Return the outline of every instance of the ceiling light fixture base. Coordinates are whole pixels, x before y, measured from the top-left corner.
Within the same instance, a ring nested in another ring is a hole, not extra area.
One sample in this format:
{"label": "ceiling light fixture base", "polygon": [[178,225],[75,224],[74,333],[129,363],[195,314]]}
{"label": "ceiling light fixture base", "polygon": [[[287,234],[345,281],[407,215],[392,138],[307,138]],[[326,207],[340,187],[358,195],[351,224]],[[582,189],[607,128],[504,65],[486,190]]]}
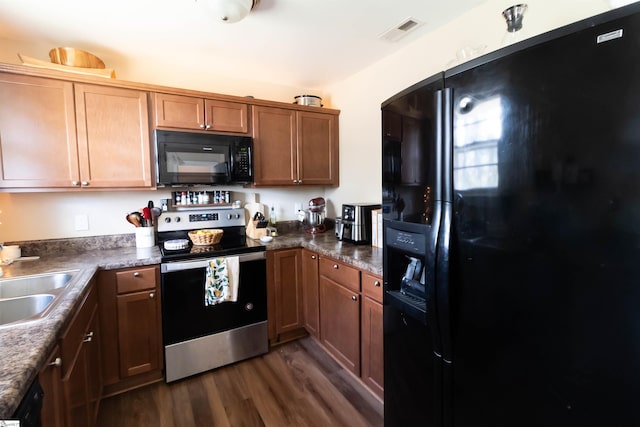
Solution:
{"label": "ceiling light fixture base", "polygon": [[249,14],[252,9],[256,7],[260,0],[208,0],[207,4],[209,8],[214,14],[214,16],[218,21],[226,23],[235,23],[245,18]]}

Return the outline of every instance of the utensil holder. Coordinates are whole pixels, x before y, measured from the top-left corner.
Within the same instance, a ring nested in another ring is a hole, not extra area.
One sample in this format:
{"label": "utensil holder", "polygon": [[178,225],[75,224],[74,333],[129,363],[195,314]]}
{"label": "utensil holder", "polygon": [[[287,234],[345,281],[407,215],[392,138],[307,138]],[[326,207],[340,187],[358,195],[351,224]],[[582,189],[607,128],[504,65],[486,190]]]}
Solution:
{"label": "utensil holder", "polygon": [[154,227],[135,227],[136,247],[139,248],[147,248],[155,246],[155,231]]}

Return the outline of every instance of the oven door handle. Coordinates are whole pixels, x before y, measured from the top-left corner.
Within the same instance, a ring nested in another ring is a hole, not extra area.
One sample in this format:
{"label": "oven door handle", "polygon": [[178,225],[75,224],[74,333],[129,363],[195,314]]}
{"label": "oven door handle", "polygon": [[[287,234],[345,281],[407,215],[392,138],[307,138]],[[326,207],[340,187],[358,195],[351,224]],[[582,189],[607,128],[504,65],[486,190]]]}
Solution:
{"label": "oven door handle", "polygon": [[[203,259],[183,261],[171,262],[161,264],[161,273],[165,273],[193,269],[206,268],[210,260],[216,257]],[[228,257],[234,256],[238,257],[240,263],[244,262],[261,260],[266,259],[266,251],[261,251],[259,252],[235,255],[231,255]]]}

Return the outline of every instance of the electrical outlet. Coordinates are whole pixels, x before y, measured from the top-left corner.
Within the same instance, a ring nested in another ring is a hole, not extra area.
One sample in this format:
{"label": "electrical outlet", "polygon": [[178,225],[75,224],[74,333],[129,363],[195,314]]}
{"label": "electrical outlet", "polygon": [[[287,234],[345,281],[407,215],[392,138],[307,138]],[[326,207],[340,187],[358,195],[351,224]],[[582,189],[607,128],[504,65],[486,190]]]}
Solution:
{"label": "electrical outlet", "polygon": [[84,231],[89,230],[89,225],[88,216],[85,214],[78,214],[76,215],[75,216],[75,230],[78,231]]}
{"label": "electrical outlet", "polygon": [[294,203],[294,214],[296,214],[300,211],[302,210],[302,203]]}

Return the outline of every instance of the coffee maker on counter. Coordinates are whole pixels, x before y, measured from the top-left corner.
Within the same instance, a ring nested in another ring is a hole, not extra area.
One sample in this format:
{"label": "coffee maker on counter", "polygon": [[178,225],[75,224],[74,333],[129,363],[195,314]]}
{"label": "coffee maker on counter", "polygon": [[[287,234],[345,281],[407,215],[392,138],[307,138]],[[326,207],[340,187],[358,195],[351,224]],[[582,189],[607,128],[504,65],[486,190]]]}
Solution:
{"label": "coffee maker on counter", "polygon": [[306,225],[305,232],[312,234],[324,233],[326,231],[325,220],[325,199],[321,197],[317,197],[310,200],[308,204],[308,209],[303,211],[298,211],[299,220]]}
{"label": "coffee maker on counter", "polygon": [[342,214],[336,227],[336,237],[340,240],[347,241],[356,244],[370,244],[372,239],[372,211],[381,207],[380,204],[355,203],[353,204],[342,204]]}

